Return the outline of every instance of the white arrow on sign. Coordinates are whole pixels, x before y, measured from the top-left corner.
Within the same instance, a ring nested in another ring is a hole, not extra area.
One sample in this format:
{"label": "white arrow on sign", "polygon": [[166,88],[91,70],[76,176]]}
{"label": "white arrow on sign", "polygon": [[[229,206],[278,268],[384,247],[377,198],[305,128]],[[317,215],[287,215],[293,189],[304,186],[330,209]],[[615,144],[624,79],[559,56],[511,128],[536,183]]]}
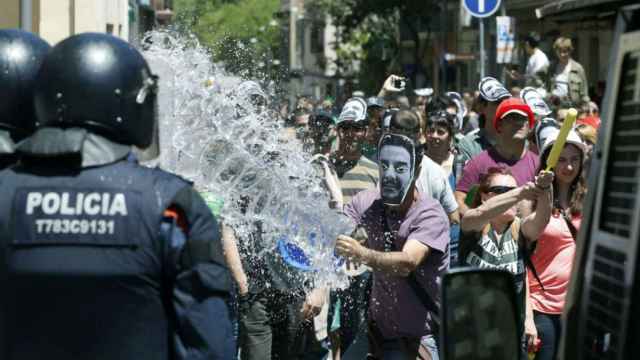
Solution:
{"label": "white arrow on sign", "polygon": [[502,0],[463,0],[463,5],[466,10],[473,16],[477,18],[483,18],[492,16],[500,7]]}

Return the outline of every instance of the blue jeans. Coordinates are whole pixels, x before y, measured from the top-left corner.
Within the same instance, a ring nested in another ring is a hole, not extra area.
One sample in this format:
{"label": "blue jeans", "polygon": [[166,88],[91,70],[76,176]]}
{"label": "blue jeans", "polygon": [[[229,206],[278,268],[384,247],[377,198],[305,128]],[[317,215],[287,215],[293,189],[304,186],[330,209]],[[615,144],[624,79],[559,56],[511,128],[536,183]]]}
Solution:
{"label": "blue jeans", "polygon": [[536,354],[535,360],[550,360],[555,359],[558,348],[558,345],[561,332],[561,323],[559,314],[546,314],[534,311],[534,320],[541,343],[540,349]]}

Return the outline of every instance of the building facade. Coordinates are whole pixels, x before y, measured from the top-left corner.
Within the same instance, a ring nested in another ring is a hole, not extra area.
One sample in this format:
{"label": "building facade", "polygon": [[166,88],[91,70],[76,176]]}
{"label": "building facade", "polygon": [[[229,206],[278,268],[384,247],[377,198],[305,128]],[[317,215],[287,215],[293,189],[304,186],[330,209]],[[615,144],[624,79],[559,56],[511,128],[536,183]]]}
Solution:
{"label": "building facade", "polygon": [[[569,0],[560,3],[552,0],[503,0],[500,10],[493,16],[485,19],[486,74],[499,78],[509,85],[517,85],[505,75],[505,68],[518,68],[523,72],[527,58],[523,48],[523,40],[529,33],[534,32],[540,35],[541,39],[540,47],[553,62],[556,58],[552,45],[558,37],[562,36],[571,38],[575,49],[571,56],[583,65],[589,82],[592,86],[605,81],[607,73],[609,56],[614,30],[616,4],[622,2],[614,0]],[[453,86],[460,90],[474,90],[480,77],[479,54],[479,19],[471,19],[462,5],[462,0],[450,0],[448,4],[449,14],[449,28],[445,30],[447,34],[450,61],[440,62],[441,66],[446,66],[450,90]],[[496,64],[496,23],[495,19],[497,15],[514,17],[516,48],[512,64],[506,65]],[[442,70],[432,75],[442,77]]]}
{"label": "building facade", "polygon": [[[523,46],[523,39],[531,32],[536,32],[542,37],[540,47],[552,61],[556,58],[552,46],[554,41],[560,36],[571,37],[575,48],[572,57],[583,65],[589,82],[592,86],[605,81],[613,36],[616,4],[623,2],[616,0],[568,0],[561,2],[550,0],[503,0],[500,9],[492,16],[484,19],[485,33],[485,74],[502,80],[509,86],[518,84],[507,78],[505,70],[509,68],[518,68],[523,72],[527,58]],[[464,0],[445,0],[432,2],[443,8],[446,3],[446,16],[441,12],[432,18],[421,20],[414,27],[421,29],[417,41],[404,30],[402,24],[398,25],[398,32],[403,73],[414,81],[414,87],[432,87],[437,91],[457,90],[462,91],[472,91],[476,89],[480,76],[479,20],[471,17],[462,4]],[[504,65],[496,63],[496,16],[514,17],[516,48],[512,64]],[[421,60],[422,64],[415,64],[416,47],[425,54]]]}
{"label": "building facade", "polygon": [[329,97],[335,98],[340,96],[340,84],[344,82],[340,80],[335,67],[336,54],[335,49],[336,34],[337,30],[329,17],[319,11],[314,11],[306,0],[282,0],[279,16],[283,25],[283,37],[285,53],[282,55],[284,68],[288,68],[288,92],[291,104],[296,96],[307,95],[319,100]]}
{"label": "building facade", "polygon": [[128,41],[136,42],[144,32],[152,29],[156,24],[169,21],[172,15],[170,0],[66,0],[3,0],[3,8],[0,14],[0,28],[20,28],[36,33],[52,45],[71,35],[86,32],[97,32],[108,33]]}

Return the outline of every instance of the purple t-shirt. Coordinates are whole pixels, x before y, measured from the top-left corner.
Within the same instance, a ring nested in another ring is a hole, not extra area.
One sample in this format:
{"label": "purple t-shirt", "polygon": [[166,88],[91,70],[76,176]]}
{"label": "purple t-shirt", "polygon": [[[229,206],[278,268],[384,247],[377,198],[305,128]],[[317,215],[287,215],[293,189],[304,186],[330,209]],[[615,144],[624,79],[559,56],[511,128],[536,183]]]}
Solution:
{"label": "purple t-shirt", "polygon": [[[416,240],[428,246],[432,250],[415,272],[417,281],[427,292],[435,303],[440,307],[440,290],[441,276],[448,267],[449,261],[449,221],[441,205],[435,200],[421,193],[420,198],[408,211],[404,218],[396,219],[389,218],[390,231],[397,232],[393,240],[395,251],[400,251],[408,239]],[[369,308],[369,315],[376,323],[384,338],[389,339],[404,337],[420,337],[431,334],[433,321],[431,313],[427,310],[416,293],[410,286],[407,278],[374,270],[372,293]],[[377,251],[385,251],[383,222],[386,221],[383,204],[378,189],[370,189],[361,192],[352,199],[351,203],[345,206],[345,213],[358,224],[364,227],[368,235],[368,247]]]}
{"label": "purple t-shirt", "polygon": [[495,167],[508,167],[515,179],[518,186],[524,185],[526,183],[534,180],[539,166],[539,156],[528,150],[523,157],[517,160],[509,160],[505,159],[492,147],[483,151],[469,161],[465,166],[463,171],[463,175],[456,186],[456,191],[460,191],[466,193],[474,186],[480,183],[481,176],[487,173],[490,168]]}

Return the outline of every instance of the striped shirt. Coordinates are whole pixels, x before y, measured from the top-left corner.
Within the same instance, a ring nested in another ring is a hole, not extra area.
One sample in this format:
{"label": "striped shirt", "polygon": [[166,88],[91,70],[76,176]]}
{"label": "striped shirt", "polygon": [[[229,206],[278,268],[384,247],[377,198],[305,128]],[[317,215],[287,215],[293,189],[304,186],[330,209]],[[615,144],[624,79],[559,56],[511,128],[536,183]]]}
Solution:
{"label": "striped shirt", "polygon": [[[371,188],[377,187],[379,180],[379,174],[378,165],[363,155],[357,162],[351,162],[351,164],[335,159],[333,161],[338,173],[343,197],[343,203],[346,204],[350,203],[352,198],[361,191]],[[345,164],[349,168],[345,168]]]}
{"label": "striped shirt", "polygon": [[488,224],[482,232],[462,233],[460,237],[460,246],[464,246],[466,250],[460,252],[461,259],[464,265],[484,269],[499,269],[508,271],[514,275],[517,298],[520,315],[524,322],[524,302],[526,293],[524,288],[526,275],[525,271],[524,254],[520,244],[520,219],[515,218],[506,231],[499,235]]}

